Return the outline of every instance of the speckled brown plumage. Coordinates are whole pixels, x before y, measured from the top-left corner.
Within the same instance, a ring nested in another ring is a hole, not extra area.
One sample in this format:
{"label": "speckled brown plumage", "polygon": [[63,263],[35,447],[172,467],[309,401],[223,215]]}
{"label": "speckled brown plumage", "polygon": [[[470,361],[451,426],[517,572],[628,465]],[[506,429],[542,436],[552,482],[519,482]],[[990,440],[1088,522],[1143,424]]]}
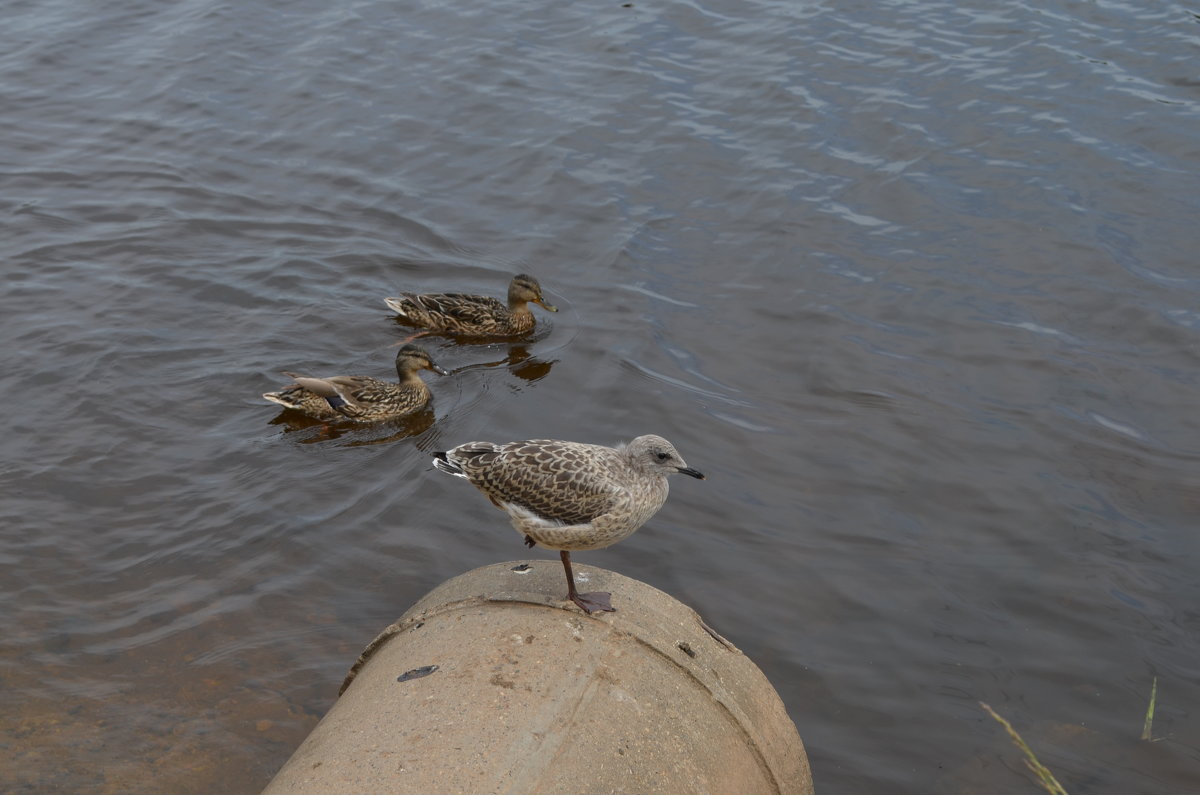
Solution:
{"label": "speckled brown plumage", "polygon": [[434,455],[437,469],[467,479],[510,516],[513,527],[531,542],[560,551],[569,583],[569,598],[586,611],[612,610],[604,594],[576,594],[569,562],[569,551],[596,549],[613,544],[631,535],[663,506],[668,494],[667,476],[677,472],[703,479],[702,473],[688,467],[671,443],[659,436],[645,435],[617,448],[565,441],[540,439],[507,443],[471,442]]}
{"label": "speckled brown plumage", "polygon": [[546,303],[538,280],[527,274],[517,274],[510,282],[506,304],[492,297],[455,293],[427,294],[403,293],[398,297],[385,298],[385,303],[407,323],[437,332],[478,337],[508,337],[523,336],[534,329],[536,320],[527,304],[535,303],[552,312],[558,311],[555,307]]}
{"label": "speckled brown plumage", "polygon": [[399,382],[394,383],[367,376],[336,376],[325,378],[308,377],[287,372],[295,380],[294,384],[282,390],[263,394],[265,399],[322,420],[348,419],[363,422],[395,418],[416,412],[428,404],[431,393],[419,374],[420,369],[430,369],[442,375],[449,374],[434,362],[425,350],[415,345],[405,345],[397,352],[396,365]]}

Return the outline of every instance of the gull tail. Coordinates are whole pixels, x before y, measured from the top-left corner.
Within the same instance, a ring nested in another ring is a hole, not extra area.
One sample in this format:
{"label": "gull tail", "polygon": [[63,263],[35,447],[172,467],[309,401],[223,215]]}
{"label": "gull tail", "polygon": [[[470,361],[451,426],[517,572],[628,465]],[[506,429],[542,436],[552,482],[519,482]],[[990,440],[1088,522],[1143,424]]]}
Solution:
{"label": "gull tail", "polygon": [[442,451],[434,451],[433,454],[435,468],[448,474],[458,477],[467,478],[465,471],[456,463],[449,459],[446,452]]}

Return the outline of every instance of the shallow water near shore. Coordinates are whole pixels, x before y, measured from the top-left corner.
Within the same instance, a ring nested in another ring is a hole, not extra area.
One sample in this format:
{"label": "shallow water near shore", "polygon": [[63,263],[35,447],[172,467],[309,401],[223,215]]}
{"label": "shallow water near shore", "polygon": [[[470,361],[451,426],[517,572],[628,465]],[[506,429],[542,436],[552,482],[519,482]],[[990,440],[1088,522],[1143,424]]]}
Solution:
{"label": "shallow water near shore", "polygon": [[[125,0],[90,9],[54,0],[11,7],[0,35],[0,205],[5,289],[2,357],[8,424],[0,442],[0,790],[257,793],[322,716],[362,646],[436,584],[479,565],[534,556],[482,494],[431,470],[428,452],[474,439],[564,438],[610,445],[647,432],[666,436],[708,480],[674,479],[667,506],[630,540],[577,559],[645,581],[683,600],[755,660],[777,688],[806,743],[818,793],[1005,793],[1035,790],[1017,752],[978,701],[1008,717],[1072,794],[1200,792],[1200,420],[1200,275],[1196,263],[1200,16],[1171,2],[786,4],[770,0],[579,5],[156,3]],[[382,304],[399,290],[500,294],[519,271],[536,274],[559,309],[526,341],[469,346],[433,336],[418,340],[452,376],[429,375],[433,415],[379,426],[323,425],[282,413],[258,396],[288,383],[279,371],[392,375],[395,344],[408,335]],[[1138,741],[1153,678],[1158,680],[1153,743]]]}

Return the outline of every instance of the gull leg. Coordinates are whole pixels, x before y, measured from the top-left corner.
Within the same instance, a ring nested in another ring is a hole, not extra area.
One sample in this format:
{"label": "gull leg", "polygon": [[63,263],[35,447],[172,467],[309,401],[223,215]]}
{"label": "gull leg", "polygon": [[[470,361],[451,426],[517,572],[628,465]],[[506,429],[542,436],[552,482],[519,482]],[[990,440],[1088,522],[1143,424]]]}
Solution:
{"label": "gull leg", "polygon": [[594,592],[582,594],[578,593],[575,586],[570,560],[569,551],[561,550],[560,555],[565,571],[568,584],[568,599],[589,614],[600,611],[614,612],[615,608],[611,606],[610,593],[606,592]]}

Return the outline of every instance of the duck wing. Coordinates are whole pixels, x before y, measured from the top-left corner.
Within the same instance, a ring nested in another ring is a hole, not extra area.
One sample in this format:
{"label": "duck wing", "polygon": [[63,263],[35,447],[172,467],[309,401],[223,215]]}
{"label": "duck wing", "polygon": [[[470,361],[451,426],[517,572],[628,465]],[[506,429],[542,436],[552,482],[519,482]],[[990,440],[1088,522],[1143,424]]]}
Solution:
{"label": "duck wing", "polygon": [[296,384],[326,400],[331,409],[347,417],[356,418],[362,416],[370,406],[383,402],[396,390],[396,385],[367,376],[337,376],[325,378],[308,377],[290,373],[284,373],[294,379]]}
{"label": "duck wing", "polygon": [[499,315],[503,315],[507,308],[505,304],[494,298],[460,293],[442,293],[440,294],[416,294],[404,296],[421,309],[427,312],[454,318],[466,324],[475,324],[493,320]]}

